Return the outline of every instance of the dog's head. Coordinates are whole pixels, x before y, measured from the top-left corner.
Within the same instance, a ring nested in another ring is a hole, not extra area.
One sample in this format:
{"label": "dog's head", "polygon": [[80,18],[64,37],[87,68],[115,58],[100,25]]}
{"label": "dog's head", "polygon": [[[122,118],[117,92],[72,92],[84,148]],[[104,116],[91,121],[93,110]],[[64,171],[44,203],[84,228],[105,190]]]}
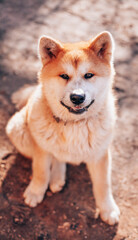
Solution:
{"label": "dog's head", "polygon": [[40,80],[42,84],[43,88],[44,94],[53,113],[57,117],[65,121],[74,120],[78,120],[84,118],[86,118],[100,110],[106,99],[109,91],[111,87],[113,71],[113,63],[112,65],[114,45],[112,37],[109,32],[103,32],[97,36],[93,39],[87,42],[74,43],[70,44],[67,43],[65,44],[46,36],[41,36],[39,43],[39,53],[43,66],[40,73]]}

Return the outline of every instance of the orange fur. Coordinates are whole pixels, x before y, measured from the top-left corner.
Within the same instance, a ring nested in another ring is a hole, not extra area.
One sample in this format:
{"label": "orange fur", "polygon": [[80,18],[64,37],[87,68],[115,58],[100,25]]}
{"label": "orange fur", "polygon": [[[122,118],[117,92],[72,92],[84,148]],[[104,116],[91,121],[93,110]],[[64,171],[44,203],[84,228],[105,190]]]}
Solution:
{"label": "orange fur", "polygon": [[64,44],[51,38],[44,36],[39,40],[39,52],[42,63],[42,68],[39,73],[39,83],[37,87],[28,90],[22,89],[14,95],[17,103],[20,95],[25,96],[20,98],[20,106],[25,106],[11,118],[6,128],[7,133],[9,137],[18,150],[24,155],[33,159],[32,167],[33,171],[33,177],[24,194],[25,201],[29,206],[34,207],[41,202],[49,184],[52,192],[60,191],[65,183],[66,163],[79,164],[82,162],[86,163],[94,186],[94,193],[97,206],[100,210],[101,218],[109,224],[115,224],[119,219],[119,210],[112,196],[110,175],[111,171],[111,156],[109,151],[115,120],[114,98],[112,94],[112,84],[114,73],[112,59],[113,61],[114,44],[111,34],[107,32],[103,32],[90,41],[72,44],[68,43]]}

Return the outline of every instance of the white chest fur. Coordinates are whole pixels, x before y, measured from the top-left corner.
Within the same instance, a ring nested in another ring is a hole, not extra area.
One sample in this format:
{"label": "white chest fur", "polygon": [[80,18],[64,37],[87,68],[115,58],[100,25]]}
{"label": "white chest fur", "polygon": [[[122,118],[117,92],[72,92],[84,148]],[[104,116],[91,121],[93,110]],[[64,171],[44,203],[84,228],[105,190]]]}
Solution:
{"label": "white chest fur", "polygon": [[56,121],[50,122],[47,120],[45,120],[42,115],[41,117],[31,120],[30,128],[33,136],[38,145],[44,150],[52,154],[60,161],[67,162],[75,164],[79,164],[82,162],[87,162],[93,159],[99,159],[106,149],[111,140],[112,135],[108,128],[110,128],[106,121],[102,122],[98,118],[96,119],[82,120],[78,122],[68,122],[66,125],[62,122],[57,123]]}

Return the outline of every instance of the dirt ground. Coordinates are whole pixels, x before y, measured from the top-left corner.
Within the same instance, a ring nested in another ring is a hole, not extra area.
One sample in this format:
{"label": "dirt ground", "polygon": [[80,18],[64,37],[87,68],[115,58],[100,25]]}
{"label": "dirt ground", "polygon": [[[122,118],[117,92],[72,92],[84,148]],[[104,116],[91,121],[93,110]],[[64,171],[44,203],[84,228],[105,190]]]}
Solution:
{"label": "dirt ground", "polygon": [[[114,1],[106,0],[52,0],[28,0],[23,1],[13,0],[0,0],[0,99],[0,240],[86,240],[134,240],[138,239],[138,147],[138,130],[137,126],[138,122],[138,89],[136,86],[138,63],[138,57],[137,26],[136,21],[137,17],[138,3],[136,0],[118,0]],[[67,182],[65,187],[60,193],[54,194],[48,191],[43,202],[33,210],[24,204],[22,195],[24,190],[29,182],[31,174],[31,162],[18,154],[6,136],[4,128],[9,117],[14,113],[15,109],[11,102],[10,97],[12,93],[20,87],[27,83],[34,83],[37,79],[37,72],[40,66],[37,54],[37,40],[41,35],[46,34],[64,41],[73,41],[87,40],[97,33],[104,30],[110,30],[116,41],[115,62],[116,75],[115,79],[114,90],[117,100],[118,117],[112,149],[113,161],[112,181],[114,197],[120,208],[121,212],[120,220],[119,224],[111,227],[104,223],[98,218],[96,218],[95,205],[91,183],[85,165],[75,166],[68,166],[67,173]]]}

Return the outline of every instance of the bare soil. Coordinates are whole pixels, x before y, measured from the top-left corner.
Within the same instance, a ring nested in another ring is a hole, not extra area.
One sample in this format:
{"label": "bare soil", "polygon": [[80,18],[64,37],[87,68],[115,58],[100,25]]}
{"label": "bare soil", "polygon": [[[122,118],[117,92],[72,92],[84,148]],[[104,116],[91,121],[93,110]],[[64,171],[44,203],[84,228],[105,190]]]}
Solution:
{"label": "bare soil", "polygon": [[[31,0],[25,1],[11,0],[0,0],[0,83],[0,240],[86,240],[84,239],[93,240],[133,240],[138,239],[138,136],[138,89],[136,88],[138,61],[137,23],[136,25],[138,5],[137,0],[118,0],[114,1],[102,0],[97,1],[93,0],[56,0],[52,1],[40,0]],[[38,207],[32,209],[24,204],[22,195],[31,178],[31,162],[18,154],[6,136],[5,131],[5,125],[9,118],[15,111],[10,99],[11,94],[20,87],[27,83],[34,83],[37,79],[37,75],[40,65],[37,55],[37,40],[41,35],[46,34],[64,41],[75,41],[86,40],[97,33],[104,30],[110,30],[116,41],[115,62],[116,75],[115,79],[114,90],[117,100],[118,118],[115,131],[115,135],[112,147],[113,163],[112,179],[113,191],[116,201],[120,207],[121,213],[119,225],[109,226],[96,217],[95,204],[93,195],[91,182],[85,165],[75,166],[69,165],[67,171],[67,182],[63,190],[59,193],[53,194],[48,190],[44,200]]]}

